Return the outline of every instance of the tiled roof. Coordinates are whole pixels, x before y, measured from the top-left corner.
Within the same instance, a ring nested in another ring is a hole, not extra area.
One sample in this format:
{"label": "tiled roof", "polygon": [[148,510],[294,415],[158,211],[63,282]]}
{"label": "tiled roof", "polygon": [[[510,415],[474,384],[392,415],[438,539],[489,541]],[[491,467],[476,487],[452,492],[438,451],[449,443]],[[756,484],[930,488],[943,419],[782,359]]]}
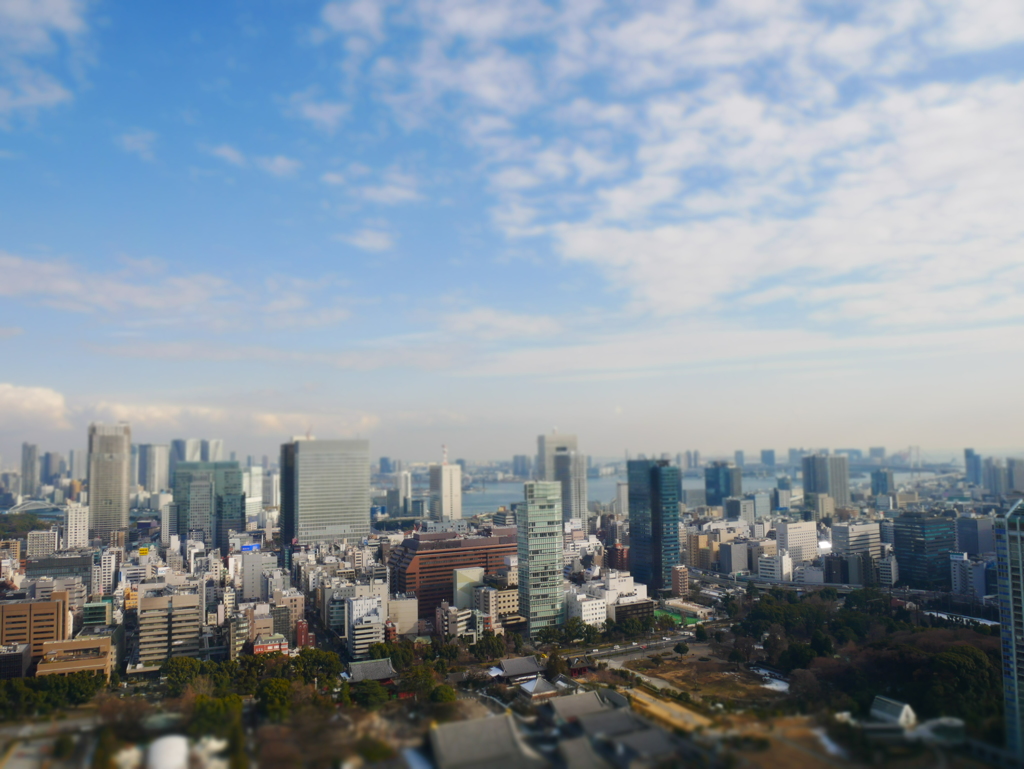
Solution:
{"label": "tiled roof", "polygon": [[542,669],[534,657],[520,657],[501,660],[500,666],[504,675],[510,677],[539,674]]}
{"label": "tiled roof", "polygon": [[389,658],[349,663],[349,667],[350,679],[354,682],[369,680],[379,681],[395,677],[396,673]]}
{"label": "tiled roof", "polygon": [[547,763],[527,748],[520,740],[515,728],[512,716],[506,713],[499,717],[487,719],[485,738],[481,733],[481,724],[477,721],[466,721],[443,724],[431,730],[430,741],[435,763],[439,769],[532,769],[545,767]]}

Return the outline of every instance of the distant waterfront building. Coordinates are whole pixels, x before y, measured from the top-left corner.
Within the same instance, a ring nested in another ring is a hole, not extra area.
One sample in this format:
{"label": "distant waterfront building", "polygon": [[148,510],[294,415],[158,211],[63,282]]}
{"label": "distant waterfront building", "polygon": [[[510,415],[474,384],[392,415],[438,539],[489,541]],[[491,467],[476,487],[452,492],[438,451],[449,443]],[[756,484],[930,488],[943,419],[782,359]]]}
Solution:
{"label": "distant waterfront building", "polygon": [[585,521],[588,513],[587,506],[588,487],[587,482],[587,458],[576,451],[558,449],[555,454],[554,461],[554,480],[560,483],[562,488],[562,508],[563,520],[567,521],[574,518]]}
{"label": "distant waterfront building", "polygon": [[346,540],[357,541],[370,535],[370,479],[369,442],[365,440],[322,440],[299,438],[281,447],[281,538],[284,543],[308,544]]}
{"label": "distant waterfront building", "polygon": [[964,449],[965,465],[965,479],[968,484],[972,484],[976,486],[982,486],[982,457],[970,448]]}
{"label": "distant waterfront building", "polygon": [[513,457],[512,470],[513,474],[516,478],[527,479],[530,477],[532,470],[532,463],[530,457],[526,455],[516,455]]}
{"label": "distant waterfront building", "polygon": [[888,469],[878,469],[871,472],[871,492],[873,496],[884,495],[893,495],[896,491],[896,486],[894,480],[894,475],[892,471]]}
{"label": "distant waterfront building", "polygon": [[137,483],[150,493],[154,493],[169,489],[170,446],[166,445],[154,444],[143,444],[138,447],[138,472]]}
{"label": "distant waterfront building", "polygon": [[737,467],[742,468],[745,466],[745,452],[742,450],[736,450],[734,453],[734,462]]}
{"label": "distant waterfront building", "polygon": [[647,586],[649,595],[656,595],[658,591],[670,589],[672,584],[672,568],[680,563],[679,523],[679,469],[665,460],[632,460],[627,463],[631,554],[633,578]]}
{"label": "distant waterfront building", "polygon": [[742,495],[742,468],[732,466],[725,462],[715,462],[705,468],[705,501],[708,506],[722,506],[724,500],[728,497],[738,497]]}
{"label": "distant waterfront building", "polygon": [[1024,506],[1018,500],[1005,515],[996,518],[994,529],[997,562],[998,596],[1000,616],[1006,745],[1008,751],[1024,765],[1024,641],[1018,629],[1024,622]]}
{"label": "distant waterfront building", "polygon": [[992,457],[988,457],[983,461],[982,468],[982,487],[993,496],[1001,496],[1006,494],[1009,489],[1007,469],[999,459]]}
{"label": "distant waterfront building", "polygon": [[925,513],[909,512],[901,515],[893,520],[894,554],[899,564],[901,579],[915,589],[948,591],[950,587],[949,552],[955,550],[955,521],[951,518],[936,516]]}
{"label": "distant waterfront building", "polygon": [[221,439],[202,439],[200,446],[200,461],[205,462],[221,462],[226,460],[224,441]]}
{"label": "distant waterfront building", "polygon": [[34,498],[38,492],[40,463],[39,464],[38,446],[27,442],[22,444],[21,469],[21,493],[24,498]]}
{"label": "distant waterfront building", "polygon": [[536,480],[547,481],[555,481],[554,457],[558,450],[575,452],[578,448],[576,435],[556,433],[538,436],[538,451],[534,471]]}
{"label": "distant waterfront building", "polygon": [[435,521],[453,521],[462,519],[462,467],[457,464],[436,464],[429,467],[430,497],[429,506],[431,519]]}
{"label": "distant waterfront building", "polygon": [[90,529],[103,540],[107,540],[112,532],[126,530],[129,526],[131,449],[131,431],[128,424],[120,423],[115,425],[92,423],[88,429]]}
{"label": "distant waterfront building", "polygon": [[392,460],[388,457],[381,457],[379,461],[379,473],[383,475],[390,474],[393,472]]}
{"label": "distant waterfront building", "polygon": [[760,451],[761,459],[761,464],[767,467],[775,467],[776,462],[775,451],[774,449],[764,449]]}
{"label": "distant waterfront building", "polygon": [[814,454],[802,458],[803,480],[803,487],[805,494],[826,494],[832,498],[836,508],[848,507],[850,503],[849,478],[849,459],[847,455],[836,455]]}
{"label": "distant waterfront building", "polygon": [[525,501],[518,510],[517,538],[518,576],[521,614],[527,619],[529,636],[534,637],[541,628],[561,625],[564,620],[564,597],[562,586],[563,521],[561,507],[561,484],[551,481],[528,482],[524,486]]}

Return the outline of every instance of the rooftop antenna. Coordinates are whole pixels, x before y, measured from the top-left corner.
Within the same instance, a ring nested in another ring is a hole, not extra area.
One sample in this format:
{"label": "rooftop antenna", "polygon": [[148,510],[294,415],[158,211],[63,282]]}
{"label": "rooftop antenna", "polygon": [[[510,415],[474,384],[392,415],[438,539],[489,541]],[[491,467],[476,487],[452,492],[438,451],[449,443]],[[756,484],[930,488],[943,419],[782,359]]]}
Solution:
{"label": "rooftop antenna", "polygon": [[447,446],[444,444],[442,444],[442,464],[447,466],[448,461],[448,457]]}

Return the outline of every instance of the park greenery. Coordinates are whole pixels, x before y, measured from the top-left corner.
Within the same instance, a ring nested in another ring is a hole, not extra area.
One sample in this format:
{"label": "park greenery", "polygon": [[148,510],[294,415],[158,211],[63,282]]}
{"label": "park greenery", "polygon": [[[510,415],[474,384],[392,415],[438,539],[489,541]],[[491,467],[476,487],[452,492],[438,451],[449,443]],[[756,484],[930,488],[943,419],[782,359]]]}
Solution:
{"label": "park greenery", "polygon": [[61,676],[48,676],[0,680],[0,721],[27,717],[48,715],[67,707],[85,704],[107,685],[106,677],[100,673],[80,672]]}
{"label": "park greenery", "polygon": [[[921,718],[952,716],[964,719],[971,734],[991,740],[999,740],[1002,726],[1002,703],[999,641],[987,627],[940,627],[947,623],[913,615],[908,608],[875,588],[856,590],[842,600],[833,588],[799,596],[795,592],[775,589],[763,595],[730,600],[725,607],[734,620],[729,656],[734,662],[768,664],[791,676],[790,699],[806,711],[847,711],[865,718],[876,695],[884,695],[910,704]],[[717,632],[716,643],[728,640]]]}

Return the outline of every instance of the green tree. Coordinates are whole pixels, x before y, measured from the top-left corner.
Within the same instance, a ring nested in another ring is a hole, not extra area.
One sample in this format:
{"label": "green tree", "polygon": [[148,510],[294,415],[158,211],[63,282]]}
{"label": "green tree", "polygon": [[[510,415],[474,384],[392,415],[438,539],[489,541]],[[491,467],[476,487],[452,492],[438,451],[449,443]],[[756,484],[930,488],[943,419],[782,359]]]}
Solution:
{"label": "green tree", "polygon": [[568,675],[569,671],[569,667],[566,661],[557,651],[553,651],[547,659],[545,667],[545,671],[549,679],[559,675]]}
{"label": "green tree", "polygon": [[703,624],[696,625],[694,630],[695,640],[699,642],[704,643],[708,641],[708,633]]}
{"label": "green tree", "polygon": [[685,655],[689,653],[689,649],[688,645],[682,642],[678,642],[674,647],[674,652],[679,655]]}
{"label": "green tree", "polygon": [[433,671],[425,665],[417,665],[410,668],[402,674],[400,685],[400,691],[409,692],[419,696],[425,696],[435,687],[436,683],[435,677]]}
{"label": "green tree", "polygon": [[387,691],[378,681],[361,681],[352,686],[351,691],[352,700],[365,709],[372,710],[379,708],[389,700],[389,696]]}
{"label": "green tree", "polygon": [[292,658],[292,668],[300,678],[307,683],[317,682],[321,686],[328,685],[339,677],[342,669],[340,658],[336,653],[311,647],[307,647],[302,649],[296,657]]}
{"label": "green tree", "polygon": [[210,735],[223,738],[228,737],[232,734],[237,725],[241,723],[242,711],[242,701],[238,695],[231,694],[224,697],[216,698],[203,695],[198,696],[195,701],[192,714],[188,728],[189,735],[196,738]]}
{"label": "green tree", "polygon": [[448,703],[457,701],[457,695],[453,687],[443,684],[435,687],[430,694],[430,701],[436,703]]}
{"label": "green tree", "polygon": [[201,667],[199,660],[189,657],[171,657],[161,666],[161,675],[167,678],[167,691],[169,696],[174,697],[180,696],[188,685],[199,675]]}
{"label": "green tree", "polygon": [[256,697],[259,712],[268,719],[277,722],[284,722],[290,716],[291,698],[291,685],[288,680],[281,678],[271,678],[262,682],[258,687]]}

